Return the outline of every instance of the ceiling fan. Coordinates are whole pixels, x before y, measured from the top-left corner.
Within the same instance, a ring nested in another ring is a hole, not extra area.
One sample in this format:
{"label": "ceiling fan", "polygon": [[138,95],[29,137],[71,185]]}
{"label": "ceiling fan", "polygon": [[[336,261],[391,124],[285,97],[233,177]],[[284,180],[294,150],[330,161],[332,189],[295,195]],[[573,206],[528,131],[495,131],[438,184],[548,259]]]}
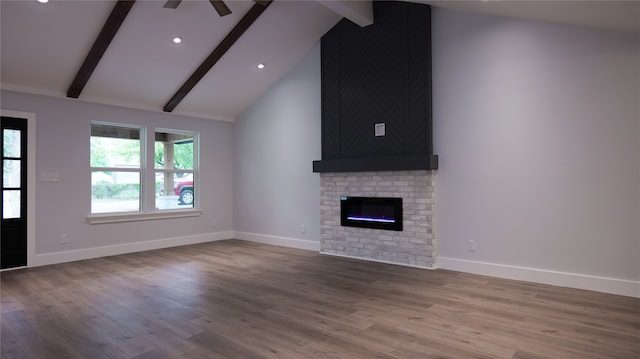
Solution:
{"label": "ceiling fan", "polygon": [[[209,2],[214,8],[221,17],[227,15],[231,14],[233,12],[229,8],[224,2],[223,0],[209,0]],[[176,9],[182,0],[169,0],[164,3],[164,8]],[[255,3],[265,6],[269,5],[273,0],[254,0]]]}
{"label": "ceiling fan", "polygon": [[[221,17],[228,15],[232,13],[228,6],[224,2],[223,0],[209,0],[210,3]],[[166,8],[176,9],[182,0],[167,0],[163,7]]]}

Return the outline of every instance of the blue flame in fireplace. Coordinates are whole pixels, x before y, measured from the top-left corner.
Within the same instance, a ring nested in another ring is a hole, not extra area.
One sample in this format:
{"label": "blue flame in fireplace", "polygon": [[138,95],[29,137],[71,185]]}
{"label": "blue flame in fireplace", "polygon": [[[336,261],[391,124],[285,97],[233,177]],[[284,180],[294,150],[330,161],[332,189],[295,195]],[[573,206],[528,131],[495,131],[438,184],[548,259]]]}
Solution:
{"label": "blue flame in fireplace", "polygon": [[345,226],[378,229],[403,231],[402,220],[402,198],[370,197],[359,197],[341,196],[340,215],[340,225]]}
{"label": "blue flame in fireplace", "polygon": [[394,223],[397,222],[393,219],[378,218],[364,217],[352,216],[348,216],[347,218],[348,220],[359,221],[367,222],[388,223]]}

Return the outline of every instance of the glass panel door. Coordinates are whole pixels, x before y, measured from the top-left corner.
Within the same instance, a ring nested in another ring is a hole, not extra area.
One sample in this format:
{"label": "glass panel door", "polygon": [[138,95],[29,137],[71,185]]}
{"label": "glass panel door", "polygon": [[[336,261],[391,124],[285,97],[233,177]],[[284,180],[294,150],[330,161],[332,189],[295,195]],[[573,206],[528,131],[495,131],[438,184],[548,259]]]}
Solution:
{"label": "glass panel door", "polygon": [[6,117],[2,117],[2,211],[2,229],[0,268],[8,268],[26,265],[26,230],[27,226],[26,211],[27,182],[26,169],[26,158],[27,120]]}

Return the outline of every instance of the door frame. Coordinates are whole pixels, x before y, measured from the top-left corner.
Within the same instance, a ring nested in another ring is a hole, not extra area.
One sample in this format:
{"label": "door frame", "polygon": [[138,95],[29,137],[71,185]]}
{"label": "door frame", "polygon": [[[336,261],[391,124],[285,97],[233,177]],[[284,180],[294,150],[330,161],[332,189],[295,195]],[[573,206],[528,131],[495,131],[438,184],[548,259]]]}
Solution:
{"label": "door frame", "polygon": [[36,231],[36,177],[36,113],[0,109],[0,116],[27,119],[27,267],[32,267],[35,263]]}

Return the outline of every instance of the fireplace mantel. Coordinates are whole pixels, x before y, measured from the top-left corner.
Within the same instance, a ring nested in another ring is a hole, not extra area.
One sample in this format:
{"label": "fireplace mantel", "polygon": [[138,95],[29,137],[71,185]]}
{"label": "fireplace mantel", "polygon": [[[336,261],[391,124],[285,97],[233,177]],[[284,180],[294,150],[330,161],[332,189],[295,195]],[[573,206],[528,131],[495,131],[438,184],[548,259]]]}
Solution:
{"label": "fireplace mantel", "polygon": [[409,156],[397,156],[374,158],[338,159],[313,161],[313,172],[325,173],[338,172],[354,172],[377,171],[419,170],[434,170],[438,168],[438,155],[411,155]]}

